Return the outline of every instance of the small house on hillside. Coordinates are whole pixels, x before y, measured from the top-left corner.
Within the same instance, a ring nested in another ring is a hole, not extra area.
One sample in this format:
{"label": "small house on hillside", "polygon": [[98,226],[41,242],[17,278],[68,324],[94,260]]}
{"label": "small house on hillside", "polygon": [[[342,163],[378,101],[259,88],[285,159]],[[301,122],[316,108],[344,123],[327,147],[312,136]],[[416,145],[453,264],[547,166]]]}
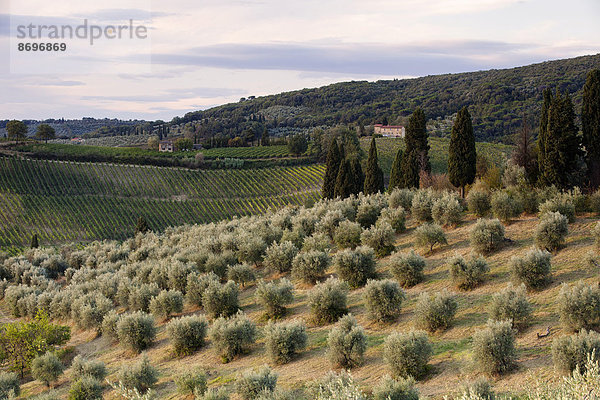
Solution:
{"label": "small house on hillside", "polygon": [[405,127],[398,125],[392,125],[374,124],[374,134],[381,134],[382,136],[395,137],[399,137],[403,138],[405,135]]}
{"label": "small house on hillside", "polygon": [[173,152],[174,150],[174,144],[173,140],[169,140],[163,140],[159,142],[159,151],[162,152]]}

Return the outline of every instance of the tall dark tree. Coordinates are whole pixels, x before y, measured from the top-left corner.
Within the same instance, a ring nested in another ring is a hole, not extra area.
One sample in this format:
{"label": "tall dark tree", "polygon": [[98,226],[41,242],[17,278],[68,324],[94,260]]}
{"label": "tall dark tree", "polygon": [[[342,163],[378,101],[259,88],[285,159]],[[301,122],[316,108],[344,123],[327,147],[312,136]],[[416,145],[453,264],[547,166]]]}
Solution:
{"label": "tall dark tree", "polygon": [[296,155],[300,155],[307,151],[308,143],[305,134],[296,134],[291,137],[288,142],[288,149],[292,154]]}
{"label": "tall dark tree", "polygon": [[524,114],[521,128],[518,132],[515,141],[515,148],[512,154],[512,159],[515,164],[524,168],[529,182],[534,184],[537,179],[537,173],[538,169],[532,142],[529,123],[526,116]]}
{"label": "tall dark tree", "polygon": [[7,123],[6,127],[8,139],[18,141],[25,138],[27,134],[28,129],[25,123],[21,121],[16,120],[12,120]]}
{"label": "tall dark tree", "polygon": [[47,124],[40,124],[37,129],[36,132],[36,138],[43,140],[47,143],[48,140],[56,138],[55,137],[55,129],[49,125]]}
{"label": "tall dark tree", "polygon": [[379,166],[378,161],[377,150],[375,138],[373,138],[371,142],[367,164],[365,173],[364,192],[366,194],[374,194],[378,192],[382,192],[385,190],[383,172]]}
{"label": "tall dark tree", "polygon": [[350,163],[350,170],[352,179],[351,194],[357,195],[363,191],[364,186],[365,176],[361,164],[359,156],[357,155],[349,157]]}
{"label": "tall dark tree", "polygon": [[594,190],[600,186],[600,70],[595,69],[589,72],[584,87],[582,110],[582,120],[583,142],[586,153],[586,161],[588,168],[588,176],[590,185]]}
{"label": "tall dark tree", "polygon": [[577,177],[579,168],[578,164],[581,154],[581,141],[578,135],[578,129],[575,123],[575,116],[573,104],[569,93],[561,94],[557,92],[553,97],[551,105],[549,109],[544,145],[545,157],[543,169],[541,169],[542,181],[548,184],[553,184],[560,188],[565,189],[573,187],[579,183]]}
{"label": "tall dark tree", "polygon": [[543,91],[543,102],[540,117],[540,122],[537,142],[538,154],[538,180],[539,184],[545,186],[550,184],[545,181],[544,169],[545,169],[547,155],[546,154],[547,131],[549,111],[553,98],[552,90],[548,88]]}
{"label": "tall dark tree", "polygon": [[140,216],[138,219],[136,226],[136,234],[139,233],[145,233],[149,231],[150,230],[148,224],[146,220],[143,216]]}
{"label": "tall dark tree", "polygon": [[401,171],[403,178],[403,187],[408,188],[418,188],[420,183],[420,158],[418,152],[413,150],[405,155],[403,158],[401,166]]}
{"label": "tall dark tree", "polygon": [[476,175],[476,155],[475,138],[473,130],[471,117],[467,107],[463,107],[458,113],[452,129],[449,148],[448,171],[449,179],[452,184],[461,189],[461,196],[464,196],[464,190],[465,186],[473,183]]}
{"label": "tall dark tree", "polygon": [[37,233],[36,235],[35,233],[32,237],[30,245],[30,248],[34,249],[39,247],[39,242]]}
{"label": "tall dark tree", "polygon": [[322,198],[327,199],[331,199],[335,198],[335,187],[337,175],[339,170],[342,159],[341,158],[338,145],[336,139],[333,139],[330,143],[326,160],[326,170],[323,183],[322,190]]}
{"label": "tall dark tree", "polygon": [[267,127],[265,126],[263,129],[262,135],[261,138],[261,146],[269,146],[270,139]]}
{"label": "tall dark tree", "polygon": [[391,191],[396,188],[404,188],[404,180],[401,169],[402,169],[403,151],[399,148],[392,164],[390,175],[390,180],[388,186],[388,191],[392,192]]}
{"label": "tall dark tree", "polygon": [[341,162],[336,179],[334,195],[335,197],[346,198],[352,194],[353,184],[353,178],[349,159],[346,159]]}
{"label": "tall dark tree", "polygon": [[414,151],[417,153],[418,169],[430,173],[431,171],[431,167],[429,159],[429,151],[430,147],[428,143],[428,137],[426,124],[427,120],[426,116],[423,110],[419,106],[413,113],[410,118],[406,128],[405,141],[406,146],[405,153],[408,154]]}

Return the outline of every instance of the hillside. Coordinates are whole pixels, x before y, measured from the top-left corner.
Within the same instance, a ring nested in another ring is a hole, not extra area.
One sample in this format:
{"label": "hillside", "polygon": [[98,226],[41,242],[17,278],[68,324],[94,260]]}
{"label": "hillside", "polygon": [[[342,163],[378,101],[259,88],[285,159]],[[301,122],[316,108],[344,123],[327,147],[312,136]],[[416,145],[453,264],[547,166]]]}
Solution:
{"label": "hillside", "polygon": [[[578,111],[587,72],[591,69],[600,67],[600,54],[535,64],[516,68],[431,76],[412,79],[382,80],[375,82],[357,81],[340,83],[313,89],[305,89],[257,98],[224,105],[174,118],[172,122],[178,124],[195,121],[201,132],[208,137],[218,134],[235,137],[253,124],[251,117],[258,115],[264,118],[269,129],[274,132],[286,128],[304,128],[342,124],[359,124],[370,125],[387,119],[389,123],[400,122],[419,106],[423,108],[433,123],[448,119],[462,107],[468,106],[473,117],[473,124],[477,139],[481,141],[502,141],[510,144],[509,136],[521,126],[524,112],[531,119],[534,127],[538,125],[537,120],[542,98],[542,90],[548,87],[571,93]],[[448,134],[451,125],[448,121],[431,133],[442,136]]]}
{"label": "hillside", "polygon": [[97,163],[64,162],[0,157],[0,248],[5,249],[26,246],[34,233],[38,234],[42,243],[47,245],[76,241],[86,241],[109,239],[123,239],[132,235],[138,218],[144,216],[153,230],[161,231],[170,226],[217,221],[243,215],[263,213],[268,210],[290,204],[300,205],[319,198],[324,166],[315,164],[293,167],[283,167],[243,170],[190,170],[179,168],[155,167]]}
{"label": "hillside", "polygon": [[[449,290],[459,302],[454,323],[445,331],[428,334],[434,348],[427,376],[416,383],[422,398],[441,399],[445,395],[454,394],[461,384],[482,375],[472,363],[472,339],[475,332],[484,326],[489,316],[488,307],[492,295],[503,289],[511,279],[508,260],[514,256],[522,256],[533,244],[534,233],[538,220],[536,216],[522,216],[506,226],[506,237],[511,240],[499,250],[485,257],[491,269],[483,283],[470,291],[459,291],[452,283],[446,261],[457,253],[466,256],[472,252],[468,237],[477,219],[468,214],[458,228],[445,228],[448,244],[430,253],[418,248],[414,230],[419,224],[412,218],[408,220],[406,232],[394,235],[395,252],[406,252],[414,248],[426,257],[425,280],[406,291],[407,299],[402,305],[400,317],[391,323],[374,323],[366,312],[362,288],[351,290],[348,295],[348,308],[368,335],[364,364],[351,370],[363,390],[369,392],[390,370],[383,357],[383,342],[394,331],[407,332],[415,327],[415,304],[420,293]],[[294,300],[282,321],[298,320],[307,323],[308,347],[285,365],[275,365],[266,354],[263,331],[248,352],[223,365],[212,341],[190,356],[179,358],[174,355],[166,331],[166,322],[157,318],[158,334],[155,342],[146,353],[161,375],[154,391],[160,399],[185,399],[177,391],[174,379],[192,368],[204,368],[209,374],[209,386],[233,390],[235,380],[242,371],[265,364],[270,365],[279,374],[278,387],[300,389],[311,381],[322,378],[332,367],[327,356],[327,335],[333,324],[317,325],[311,318],[307,295],[313,287],[294,278]],[[589,232],[598,219],[590,214],[580,214],[575,222],[570,225],[565,247],[552,256],[552,279],[546,287],[526,293],[534,310],[525,327],[516,337],[517,367],[511,373],[491,378],[497,393],[520,395],[537,379],[548,385],[561,379],[554,372],[550,350],[553,340],[567,334],[558,318],[557,297],[563,283],[572,284],[580,280],[593,285],[598,285],[598,270],[586,261],[586,254],[595,252],[595,246]],[[73,254],[73,259],[94,260],[94,267],[82,266],[73,280],[60,288],[67,293],[78,293],[78,287],[89,287],[85,277],[93,277],[98,291],[112,292],[101,282],[112,282],[111,277],[127,281],[131,291],[141,278],[152,281],[162,279],[159,271],[163,268],[182,268],[181,264],[209,251],[207,246],[230,240],[231,230],[239,234],[237,245],[245,242],[250,229],[255,234],[273,234],[257,218],[218,225],[183,227],[156,237],[153,233],[130,241],[121,246],[114,244],[95,245]],[[115,381],[120,366],[132,363],[140,357],[106,337],[97,337],[92,330],[81,330],[72,325],[75,332],[70,342],[76,353],[103,361],[108,369],[108,380]],[[261,330],[265,326],[264,309],[255,299],[255,283],[240,287],[240,307]],[[338,208],[335,204],[319,204],[313,209],[301,211],[292,220],[296,230],[311,217],[317,216],[317,227],[328,209]],[[378,259],[376,267],[378,278],[393,278],[390,272],[391,256]],[[26,398],[45,390],[43,383],[31,381],[22,385],[22,397]],[[56,385],[59,395],[66,395],[72,373],[68,370]],[[257,277],[269,280],[281,278],[282,274],[272,274],[259,265],[252,270]],[[203,315],[204,311],[188,303],[180,315]],[[540,340],[535,333],[545,332],[551,326],[551,335]],[[274,217],[271,228],[285,223],[285,219]],[[119,396],[108,390],[104,398],[116,400]],[[330,265],[325,275],[336,275],[336,269]],[[8,315],[10,306],[5,299],[2,309]],[[146,254],[147,259],[139,262],[140,254]],[[285,216],[289,211],[284,210],[276,215]],[[330,253],[335,256],[337,249],[333,246]],[[117,305],[120,312],[127,309]],[[200,268],[194,262],[192,269]],[[36,258],[43,259],[40,252]]]}

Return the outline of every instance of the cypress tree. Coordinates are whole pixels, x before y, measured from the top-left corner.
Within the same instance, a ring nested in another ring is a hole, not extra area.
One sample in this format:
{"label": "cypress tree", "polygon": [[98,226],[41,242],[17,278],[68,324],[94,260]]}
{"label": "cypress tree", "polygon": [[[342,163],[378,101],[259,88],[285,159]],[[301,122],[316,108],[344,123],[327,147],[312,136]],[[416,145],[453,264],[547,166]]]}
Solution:
{"label": "cypress tree", "polygon": [[34,249],[39,247],[38,235],[36,234],[35,233],[32,237],[30,245],[30,248]]}
{"label": "cypress tree", "polygon": [[543,103],[540,118],[540,123],[537,143],[538,147],[538,152],[539,184],[544,186],[550,184],[545,181],[545,176],[544,172],[546,161],[546,153],[547,131],[549,111],[553,98],[552,91],[548,88],[543,91]]}
{"label": "cypress tree", "polygon": [[476,156],[475,139],[473,130],[471,117],[466,106],[458,112],[457,117],[452,129],[449,149],[448,172],[450,182],[455,186],[461,188],[461,196],[464,196],[464,187],[469,184],[473,183],[476,175]]}
{"label": "cypress tree", "polygon": [[359,156],[350,157],[350,162],[351,184],[352,182],[351,189],[351,194],[358,194],[363,191],[365,178],[360,161]]}
{"label": "cypress tree", "polygon": [[136,226],[136,234],[139,233],[145,233],[149,231],[149,227],[145,218],[141,216],[140,218],[139,216]]}
{"label": "cypress tree", "polygon": [[416,159],[418,164],[418,169],[430,173],[431,171],[431,167],[428,154],[430,147],[428,143],[428,138],[426,126],[427,119],[423,110],[419,107],[414,111],[409,120],[406,130],[405,140],[406,146],[406,154],[416,151],[417,155]]}
{"label": "cypress tree", "polygon": [[413,150],[404,157],[402,161],[401,169],[403,177],[403,187],[408,188],[418,188],[420,183],[420,175],[419,158],[418,152]]}
{"label": "cypress tree", "polygon": [[261,138],[261,146],[269,146],[269,140],[270,142],[268,131],[269,130],[265,127],[264,126]]}
{"label": "cypress tree", "polygon": [[560,188],[565,189],[573,187],[577,183],[575,177],[577,173],[580,151],[580,139],[578,136],[578,129],[575,123],[575,116],[573,104],[570,96],[566,93],[563,95],[557,92],[553,97],[549,110],[546,128],[545,141],[545,158],[542,173],[543,176],[542,181],[548,184],[553,184]]}
{"label": "cypress tree", "polygon": [[367,161],[367,168],[365,173],[364,192],[366,194],[374,194],[378,192],[382,192],[385,190],[384,183],[383,172],[379,166],[378,163],[377,151],[375,138],[372,138],[371,144]]}
{"label": "cypress tree", "polygon": [[335,188],[336,180],[342,158],[341,159],[339,149],[336,138],[335,140],[334,138],[330,144],[326,160],[326,172],[324,178],[322,190],[322,198],[327,199],[331,199],[335,198]]}
{"label": "cypress tree", "polygon": [[584,87],[582,110],[582,120],[583,142],[586,153],[586,161],[588,168],[588,174],[590,185],[594,190],[600,186],[600,70],[595,69],[589,72]]}
{"label": "cypress tree", "polygon": [[402,149],[398,149],[394,160],[391,168],[390,179],[388,187],[388,191],[392,191],[395,188],[400,188],[404,187],[404,181],[401,169],[402,169],[402,164],[403,154]]}
{"label": "cypress tree", "polygon": [[345,198],[349,196],[352,192],[352,176],[350,162],[347,158],[340,163],[339,170],[337,175],[334,193],[335,197]]}

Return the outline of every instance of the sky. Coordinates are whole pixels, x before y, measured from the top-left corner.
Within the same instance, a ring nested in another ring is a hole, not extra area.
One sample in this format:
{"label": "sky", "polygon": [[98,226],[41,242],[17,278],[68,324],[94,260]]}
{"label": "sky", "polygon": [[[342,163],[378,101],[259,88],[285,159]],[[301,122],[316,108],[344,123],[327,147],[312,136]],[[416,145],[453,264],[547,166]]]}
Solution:
{"label": "sky", "polygon": [[[0,119],[27,119],[103,117],[125,119],[168,120],[188,112],[237,101],[242,97],[258,96],[352,80],[379,80],[522,66],[543,61],[600,53],[600,0],[301,0],[101,0],[0,0]],[[81,25],[84,19],[103,28],[131,23],[147,28],[146,38],[110,40],[100,37],[92,46],[84,39],[51,40],[68,46],[65,52],[24,52],[17,49],[18,43],[51,41],[16,37],[17,25]]]}

